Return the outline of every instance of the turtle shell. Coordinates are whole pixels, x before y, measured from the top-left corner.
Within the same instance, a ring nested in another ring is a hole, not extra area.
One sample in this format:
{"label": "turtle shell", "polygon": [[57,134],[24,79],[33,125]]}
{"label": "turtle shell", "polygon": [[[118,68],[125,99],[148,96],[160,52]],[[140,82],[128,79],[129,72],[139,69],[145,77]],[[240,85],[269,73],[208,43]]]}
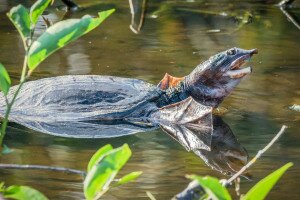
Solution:
{"label": "turtle shell", "polygon": [[[10,120],[23,124],[21,120],[40,122],[38,121],[49,122],[58,122],[75,121],[121,119],[129,115],[134,112],[138,115],[144,111],[150,101],[154,101],[159,95],[159,89],[153,85],[137,79],[122,78],[109,76],[81,75],[75,76],[62,76],[31,81],[24,84],[12,108]],[[8,97],[10,100],[15,91],[17,86],[13,86]],[[0,104],[4,105],[4,98],[0,96]],[[1,107],[2,114],[5,106]],[[135,111],[140,109],[140,113]]]}
{"label": "turtle shell", "polygon": [[[52,121],[47,122],[41,121],[34,121],[26,119],[17,119],[14,121],[28,128],[33,130],[51,135],[70,138],[108,138],[124,136],[131,135],[137,133],[145,132],[153,130],[159,127],[149,123],[147,124],[136,124],[128,122],[121,120],[112,120],[106,121],[102,120],[86,121],[60,121],[56,122]],[[16,124],[11,124],[16,130],[21,128]]]}

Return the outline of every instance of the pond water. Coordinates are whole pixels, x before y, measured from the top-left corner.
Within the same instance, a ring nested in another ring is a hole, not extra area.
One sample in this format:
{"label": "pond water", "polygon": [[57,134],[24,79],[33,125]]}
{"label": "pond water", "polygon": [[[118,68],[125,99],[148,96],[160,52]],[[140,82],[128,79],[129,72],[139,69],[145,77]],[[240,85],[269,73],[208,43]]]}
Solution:
{"label": "pond water", "polygon": [[[241,145],[246,149],[250,158],[266,145],[283,124],[289,127],[283,136],[263,156],[249,171],[252,176],[252,181],[242,178],[241,191],[246,193],[252,185],[272,171],[290,161],[295,164],[283,177],[266,199],[298,199],[300,195],[300,122],[300,113],[289,109],[293,104],[300,104],[300,32],[274,4],[274,1],[197,1],[147,1],[146,12],[143,26],[137,35],[129,28],[132,18],[128,2],[109,0],[102,4],[95,0],[85,1],[76,1],[87,9],[64,17],[64,12],[53,7],[47,11],[45,16],[54,22],[64,18],[74,18],[89,14],[95,15],[99,11],[114,7],[116,11],[104,24],[92,32],[49,57],[33,74],[32,79],[71,74],[87,74],[121,76],[141,79],[154,84],[158,83],[165,73],[180,77],[188,74],[197,64],[220,51],[236,46],[246,49],[259,48],[259,54],[254,56],[250,63],[253,67],[253,73],[245,79],[220,106],[226,111],[221,117],[228,125]],[[51,136],[36,132],[15,124],[10,124],[4,143],[13,149],[13,153],[0,157],[0,163],[34,164],[69,167],[84,170],[91,155],[100,147],[109,143],[116,147],[128,142],[134,154],[120,175],[139,170],[144,172],[142,176],[134,182],[108,192],[103,199],[147,199],[145,191],[149,191],[158,199],[169,199],[186,187],[189,181],[185,178],[186,174],[210,175],[225,179],[227,176],[210,168],[205,162],[192,152],[188,152],[177,142],[160,129],[112,139],[74,139]],[[83,199],[81,177],[57,172],[39,171],[0,170],[0,178],[8,184],[22,184],[32,186],[41,191],[51,199]],[[21,71],[24,53],[20,37],[5,15],[8,9],[21,1],[0,0],[0,61],[7,67],[16,85]],[[299,2],[296,2],[295,7],[288,10],[299,18],[300,16]],[[134,17],[134,28],[138,28],[141,8]],[[31,1],[22,1],[26,5],[30,5]],[[38,33],[45,28],[41,25]],[[58,6],[60,2],[56,1],[54,6]]]}

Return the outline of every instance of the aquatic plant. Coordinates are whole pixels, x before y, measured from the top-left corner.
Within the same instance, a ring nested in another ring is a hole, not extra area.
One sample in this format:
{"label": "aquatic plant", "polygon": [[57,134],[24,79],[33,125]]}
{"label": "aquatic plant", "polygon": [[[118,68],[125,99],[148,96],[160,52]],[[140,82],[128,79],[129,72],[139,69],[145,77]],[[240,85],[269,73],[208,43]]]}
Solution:
{"label": "aquatic plant", "polygon": [[[60,171],[78,174],[83,176],[84,180],[83,185],[84,194],[87,200],[99,199],[102,195],[112,188],[118,187],[129,182],[134,180],[139,177],[142,173],[141,171],[137,171],[129,173],[118,179],[115,179],[118,173],[128,161],[132,154],[131,150],[127,144],[125,144],[118,148],[113,148],[109,143],[98,150],[91,158],[88,164],[87,168],[87,172],[71,169],[59,167],[42,166],[34,165],[7,165],[6,164],[7,168],[28,169],[51,170]],[[8,187],[9,188],[4,187],[4,183],[0,183],[0,200],[2,195],[6,198],[21,200],[33,199],[40,200],[46,200],[47,198],[43,194],[36,190],[27,186],[19,186],[15,185]]]}
{"label": "aquatic plant", "polygon": [[[40,0],[35,3],[29,11],[24,6],[18,6],[12,9],[8,14],[9,18],[14,24],[18,30],[23,40],[25,51],[25,58],[19,87],[11,100],[6,97],[7,107],[5,117],[2,124],[0,139],[1,146],[5,134],[9,113],[22,85],[29,77],[39,64],[51,54],[68,43],[76,39],[82,35],[88,32],[100,24],[104,19],[110,15],[113,10],[102,12],[97,18],[93,18],[86,16],[78,20],[69,20],[60,22],[52,26],[36,40],[32,42],[35,25],[38,18],[44,10],[51,2],[50,0]],[[91,159],[88,165],[87,172],[84,182],[84,192],[87,199],[92,199],[99,198],[112,187],[116,187],[135,179],[142,173],[140,172],[134,172],[126,175],[114,183],[113,181],[117,174],[126,163],[131,155],[128,145],[124,145],[120,148],[114,149],[109,145],[107,145],[97,151]],[[277,170],[262,180],[251,189],[242,199],[262,199],[266,195],[281,176],[292,164],[288,164]],[[216,179],[209,177],[190,176],[190,178],[197,180],[202,187],[204,188],[208,195],[203,198],[231,199],[226,188]],[[11,186],[6,188],[2,182],[0,185],[0,191],[5,198],[18,199],[47,199],[41,193],[27,186]],[[7,97],[11,84],[11,80],[4,66],[0,63],[0,88]],[[49,45],[49,40],[53,41]],[[25,195],[35,195],[29,197]]]}
{"label": "aquatic plant", "polygon": [[109,144],[101,148],[93,155],[88,164],[87,170],[87,174],[84,181],[84,193],[87,200],[98,199],[106,192],[111,188],[117,187],[121,185],[125,184],[133,180],[134,180],[142,174],[142,172],[138,171],[130,173],[124,176],[119,179],[117,179],[115,183],[111,184],[115,177],[119,171],[126,163],[131,156],[131,151],[127,143],[120,147],[115,149]]}
{"label": "aquatic plant", "polygon": [[4,182],[1,182],[0,185],[0,199],[2,199],[1,197],[17,200],[27,200],[31,199],[38,200],[46,200],[49,199],[40,192],[35,189],[31,188],[32,187],[24,186],[14,185],[7,187],[5,187]]}
{"label": "aquatic plant", "polygon": [[[278,169],[267,176],[261,180],[248,191],[245,195],[241,195],[240,200],[264,200],[267,195],[276,183],[285,172],[288,169],[294,164],[290,163],[287,163],[287,164]],[[222,185],[218,179],[213,177],[207,176],[202,176],[191,175],[186,177],[193,180],[195,180],[198,182],[205,192],[204,196],[200,199],[206,199],[227,200],[231,200],[233,199],[230,195],[227,189]]]}
{"label": "aquatic plant", "polygon": [[7,14],[7,15],[18,31],[22,39],[25,51],[25,53],[20,82],[14,94],[11,94],[12,98],[8,98],[8,96],[11,84],[10,76],[4,66],[0,63],[0,90],[2,90],[5,97],[6,105],[6,109],[0,132],[0,145],[2,148],[3,139],[6,133],[7,124],[9,115],[15,100],[22,86],[27,80],[40,63],[46,59],[50,55],[61,48],[97,27],[109,16],[114,12],[114,9],[109,10],[98,13],[98,16],[94,18],[88,15],[83,16],[81,19],[70,19],[61,21],[51,26],[35,40],[33,40],[33,36],[38,19],[46,8],[51,4],[52,0],[38,0],[33,4],[29,10],[22,5],[21,4],[11,9]]}
{"label": "aquatic plant", "polygon": [[[88,15],[85,16],[80,19],[72,19],[61,21],[46,29],[44,33],[35,40],[33,40],[33,36],[38,19],[53,0],[38,0],[33,4],[29,10],[20,4],[9,11],[7,15],[18,31],[22,39],[25,51],[25,54],[19,86],[12,96],[12,98],[8,98],[11,85],[11,80],[9,75],[3,64],[0,64],[0,89],[5,97],[6,109],[2,122],[0,134],[0,144],[1,148],[6,131],[9,115],[17,96],[23,85],[40,63],[46,59],[49,55],[97,27],[109,16],[114,12],[114,9],[109,10],[98,13],[98,17],[94,18]],[[96,195],[99,197],[109,189],[109,184],[127,161],[132,154],[127,144],[121,147],[113,150],[111,146],[107,145],[99,150],[92,158],[89,164],[87,177],[84,182],[84,188],[87,199],[94,199]],[[36,190],[27,186],[18,186],[14,185],[6,188],[1,182],[0,192],[5,198],[16,199],[48,199],[42,194]],[[142,172],[135,172],[120,179],[113,187],[129,182],[139,176]],[[7,148],[5,145],[2,153],[8,152]]]}
{"label": "aquatic plant", "polygon": [[[207,176],[188,175],[187,178],[193,180],[186,189],[175,197],[175,199],[185,199],[187,198],[192,199],[211,200],[209,199],[218,200],[233,200],[229,193],[226,187],[234,181],[235,181],[237,195],[240,196],[239,191],[239,176],[243,174],[247,170],[273,145],[284,132],[287,126],[283,125],[281,129],[267,145],[261,150],[259,150],[255,157],[248,162],[245,166],[227,180],[219,180],[215,177]],[[245,195],[241,195],[240,200],[263,200],[267,195],[276,183],[286,171],[288,169],[294,164],[290,162],[273,172],[253,186]]]}

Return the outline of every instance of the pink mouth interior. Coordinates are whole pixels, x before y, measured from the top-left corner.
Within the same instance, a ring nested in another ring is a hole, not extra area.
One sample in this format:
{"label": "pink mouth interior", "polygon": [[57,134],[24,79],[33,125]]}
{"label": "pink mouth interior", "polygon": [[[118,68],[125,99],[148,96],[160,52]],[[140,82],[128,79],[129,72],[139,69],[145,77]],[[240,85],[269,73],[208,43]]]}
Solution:
{"label": "pink mouth interior", "polygon": [[247,60],[251,58],[251,56],[249,55],[244,55],[234,61],[231,65],[230,70],[229,70],[224,74],[234,79],[241,78],[251,73],[252,69],[249,65],[249,67],[241,68],[246,62]]}

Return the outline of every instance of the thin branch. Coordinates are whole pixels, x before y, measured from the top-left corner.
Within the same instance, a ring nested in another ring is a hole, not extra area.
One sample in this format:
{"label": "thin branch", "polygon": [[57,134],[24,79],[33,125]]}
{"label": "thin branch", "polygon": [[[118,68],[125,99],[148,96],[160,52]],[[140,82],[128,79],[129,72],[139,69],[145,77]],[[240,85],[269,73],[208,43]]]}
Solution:
{"label": "thin branch", "polygon": [[137,30],[134,26],[135,22],[135,16],[136,12],[134,8],[134,6],[132,0],[129,0],[130,11],[132,16],[131,18],[131,22],[130,26],[129,26],[133,33],[138,34],[140,31],[142,27],[144,22],[146,6],[147,0],[143,0],[141,14],[138,27],[137,26]]}
{"label": "thin branch", "polygon": [[256,160],[260,158],[262,154],[266,152],[278,139],[284,132],[287,127],[286,125],[283,125],[280,130],[275,136],[268,144],[269,145],[265,146],[262,150],[259,150],[255,157],[250,161],[240,170],[234,175],[229,179],[224,181],[223,184],[225,186],[232,182],[233,181],[237,178],[252,165],[256,162]]}
{"label": "thin branch", "polygon": [[9,164],[0,164],[0,169],[15,169],[32,170],[44,170],[55,171],[69,173],[81,175],[83,177],[85,177],[86,173],[86,172],[79,170],[69,168],[61,167],[50,166],[38,165],[27,165]]}
{"label": "thin branch", "polygon": [[134,7],[132,1],[133,0],[129,0],[130,11],[132,16],[131,19],[130,29],[136,34],[138,34],[138,33],[133,27],[134,22],[135,20],[134,21],[135,17],[135,12]]}
{"label": "thin branch", "polygon": [[300,29],[300,25],[299,24],[296,20],[284,7],[280,6],[280,9],[283,13],[289,20],[291,22],[299,29]]}
{"label": "thin branch", "polygon": [[156,200],[156,199],[152,193],[148,191],[146,191],[146,194],[150,200]]}
{"label": "thin branch", "polygon": [[277,5],[281,7],[286,7],[291,5],[294,1],[295,0],[283,0]]}
{"label": "thin branch", "polygon": [[240,179],[239,176],[236,180],[235,178],[235,191],[237,196],[240,197]]}
{"label": "thin branch", "polygon": [[4,118],[2,122],[1,128],[0,141],[0,147],[2,147],[3,140],[6,133],[6,130],[8,122],[8,118],[13,105],[16,98],[18,94],[21,89],[22,85],[25,83],[26,79],[23,79],[23,82],[20,83],[17,89],[14,94],[12,99],[8,105],[7,106],[7,107]]}
{"label": "thin branch", "polygon": [[46,27],[47,28],[48,28],[53,25],[53,22],[49,19],[43,16],[42,17],[43,21],[44,20]]}
{"label": "thin branch", "polygon": [[143,0],[142,8],[140,20],[138,28],[138,31],[140,31],[143,25],[145,17],[146,4],[146,0]]}

